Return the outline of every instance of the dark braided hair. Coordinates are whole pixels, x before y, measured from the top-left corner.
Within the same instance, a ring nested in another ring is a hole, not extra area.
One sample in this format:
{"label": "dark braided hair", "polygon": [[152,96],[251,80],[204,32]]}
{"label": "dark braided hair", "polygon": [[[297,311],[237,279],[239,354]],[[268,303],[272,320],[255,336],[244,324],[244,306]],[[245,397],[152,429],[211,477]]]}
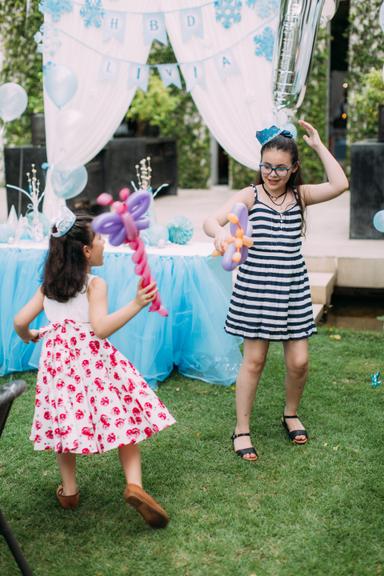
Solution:
{"label": "dark braided hair", "polygon": [[[49,243],[49,249],[45,264],[43,276],[42,290],[43,294],[49,298],[62,303],[66,302],[84,289],[88,270],[88,263],[83,250],[84,246],[91,246],[95,234],[91,226],[92,217],[86,214],[77,214],[75,223],[67,233],[61,237],[55,237],[51,235]],[[55,225],[52,231],[56,232]]]}
{"label": "dark braided hair", "polygon": [[[305,234],[305,208],[301,193],[300,192],[300,187],[303,183],[299,160],[298,148],[295,140],[280,134],[263,145],[261,149],[261,158],[263,157],[263,153],[267,150],[280,150],[289,153],[291,158],[291,162],[293,166],[297,164],[299,168],[294,172],[292,172],[287,183],[287,188],[291,189],[300,208],[302,220],[302,234]],[[263,184],[263,179],[260,171],[258,172],[256,180],[256,184]]]}

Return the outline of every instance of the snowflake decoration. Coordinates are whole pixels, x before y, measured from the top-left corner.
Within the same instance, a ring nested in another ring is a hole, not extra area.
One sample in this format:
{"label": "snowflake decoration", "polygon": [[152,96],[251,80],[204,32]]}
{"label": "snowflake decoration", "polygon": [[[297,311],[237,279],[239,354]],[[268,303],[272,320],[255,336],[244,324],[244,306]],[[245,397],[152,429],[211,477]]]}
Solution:
{"label": "snowflake decoration", "polygon": [[59,39],[59,31],[51,25],[47,24],[43,24],[40,28],[38,32],[34,35],[34,39],[37,45],[37,52],[51,56],[54,56],[60,47],[62,42]]}
{"label": "snowflake decoration", "polygon": [[46,14],[50,14],[54,22],[58,22],[64,13],[70,13],[73,9],[73,4],[72,0],[42,0],[39,5],[39,9],[42,13]]}
{"label": "snowflake decoration", "polygon": [[99,28],[101,27],[103,18],[105,14],[102,4],[102,0],[86,0],[80,11],[80,14],[84,21],[84,25],[88,28],[92,26]]}
{"label": "snowflake decoration", "polygon": [[247,5],[249,8],[256,9],[258,16],[263,19],[268,18],[276,14],[281,0],[247,0]]}
{"label": "snowflake decoration", "polygon": [[242,0],[215,0],[214,5],[216,12],[216,20],[222,24],[225,29],[229,29],[232,25],[241,22],[241,16]]}
{"label": "snowflake decoration", "polygon": [[256,56],[264,56],[268,61],[272,61],[274,45],[274,33],[270,27],[265,27],[261,35],[256,35],[253,39],[256,46],[255,51]]}

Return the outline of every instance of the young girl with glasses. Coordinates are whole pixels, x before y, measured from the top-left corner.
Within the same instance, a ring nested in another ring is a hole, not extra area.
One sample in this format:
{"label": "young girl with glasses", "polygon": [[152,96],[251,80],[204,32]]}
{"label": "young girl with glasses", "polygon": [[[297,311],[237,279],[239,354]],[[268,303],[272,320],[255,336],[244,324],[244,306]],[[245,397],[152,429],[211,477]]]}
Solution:
{"label": "young girl with glasses", "polygon": [[253,245],[249,250],[247,260],[239,267],[224,329],[230,334],[244,337],[244,358],[236,381],[236,426],[232,437],[233,447],[237,455],[246,460],[256,461],[257,453],[250,440],[250,418],[257,387],[264,367],[270,341],[281,341],[283,345],[286,370],[285,383],[285,406],[283,411],[282,422],[290,440],[297,444],[306,444],[308,435],[297,414],[308,372],[308,337],[316,333],[307,271],[301,251],[301,238],[304,226],[304,210],[306,206],[326,201],[336,197],[348,188],[348,181],[340,165],[322,142],[316,129],[304,120],[299,123],[305,130],[304,140],[317,154],[324,167],[328,182],[316,185],[304,185],[301,180],[297,145],[290,132],[273,127],[257,133],[257,137],[262,145],[260,169],[256,183],[238,192],[219,210],[204,222],[204,229],[208,236],[213,237],[216,250],[223,254],[226,248],[228,214],[236,202],[244,203],[249,211],[249,219],[253,229]]}

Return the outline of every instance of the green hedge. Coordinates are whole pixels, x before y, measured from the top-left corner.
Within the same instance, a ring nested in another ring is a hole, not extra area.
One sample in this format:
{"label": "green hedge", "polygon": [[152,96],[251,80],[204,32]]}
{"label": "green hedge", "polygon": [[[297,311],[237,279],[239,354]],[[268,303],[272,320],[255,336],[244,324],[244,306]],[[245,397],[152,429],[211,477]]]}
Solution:
{"label": "green hedge", "polygon": [[5,135],[7,143],[14,144],[25,144],[31,142],[30,113],[43,111],[42,82],[42,59],[36,48],[36,44],[33,37],[43,22],[43,16],[38,9],[38,2],[31,3],[31,12],[27,19],[26,14],[26,0],[2,0],[0,4],[0,31],[4,52],[3,68],[0,73],[0,83],[9,82],[15,82],[23,86],[28,95],[28,107],[26,112],[20,119],[6,125]]}
{"label": "green hedge", "polygon": [[[306,96],[297,116],[305,119],[317,128],[324,142],[327,142],[328,102],[328,81],[329,59],[330,52],[329,47],[329,32],[325,29],[321,28],[317,38],[313,61],[307,87]],[[300,128],[299,132],[298,141],[303,177],[305,182],[314,183],[323,181],[324,172],[321,164],[315,152],[306,145],[301,138],[303,132]],[[255,179],[255,172],[243,166],[231,158],[230,161],[230,184],[233,189],[240,189],[248,185]]]}
{"label": "green hedge", "polygon": [[360,0],[351,0],[350,14],[349,75],[349,90],[348,105],[349,115],[348,132],[350,143],[367,138],[376,138],[378,131],[378,103],[384,104],[384,95],[383,84],[380,80],[384,59],[384,34],[379,22],[379,14],[382,0],[371,0],[367,3]]}

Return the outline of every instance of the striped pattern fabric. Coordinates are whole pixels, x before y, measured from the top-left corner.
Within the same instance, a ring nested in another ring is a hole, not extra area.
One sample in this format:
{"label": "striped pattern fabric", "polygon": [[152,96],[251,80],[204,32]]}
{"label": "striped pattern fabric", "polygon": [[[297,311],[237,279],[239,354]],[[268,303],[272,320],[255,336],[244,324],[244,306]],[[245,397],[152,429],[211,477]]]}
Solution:
{"label": "striped pattern fabric", "polygon": [[305,263],[301,251],[301,228],[302,220],[300,206],[296,203],[287,210],[281,213],[258,200],[256,187],[254,186],[255,193],[255,202],[249,213],[249,219],[253,227],[253,245],[249,250],[247,259],[239,268],[225,325],[226,333],[253,339],[277,340],[304,339],[317,331],[314,321],[308,276]]}

